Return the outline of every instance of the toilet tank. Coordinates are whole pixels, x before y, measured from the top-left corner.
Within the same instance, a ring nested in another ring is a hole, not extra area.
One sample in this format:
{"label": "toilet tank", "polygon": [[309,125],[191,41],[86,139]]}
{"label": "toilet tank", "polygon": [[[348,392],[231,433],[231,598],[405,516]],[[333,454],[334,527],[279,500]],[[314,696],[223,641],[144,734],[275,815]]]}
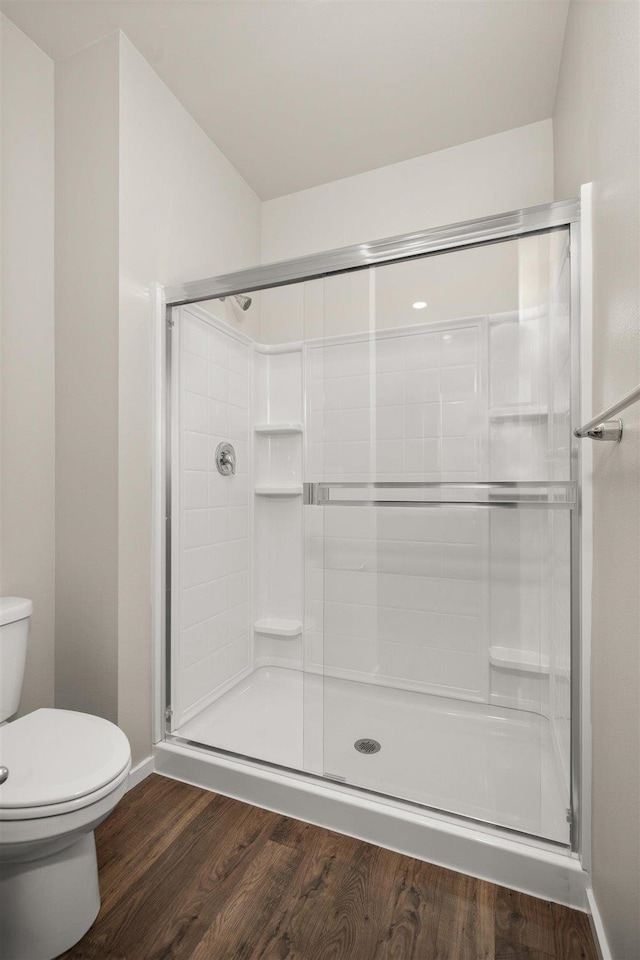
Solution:
{"label": "toilet tank", "polygon": [[15,597],[1,597],[0,602],[0,724],[17,712],[21,696],[24,674],[30,618],[33,610],[32,600]]}

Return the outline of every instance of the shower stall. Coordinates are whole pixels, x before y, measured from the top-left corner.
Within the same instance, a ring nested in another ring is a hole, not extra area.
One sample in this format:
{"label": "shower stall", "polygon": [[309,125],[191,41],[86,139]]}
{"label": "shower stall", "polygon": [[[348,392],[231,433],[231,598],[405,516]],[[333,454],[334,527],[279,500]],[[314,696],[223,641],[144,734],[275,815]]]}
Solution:
{"label": "shower stall", "polygon": [[571,430],[579,418],[578,202],[567,202],[266,266],[166,290],[166,374],[164,443],[166,518],[162,687],[165,744],[184,755],[236,764],[306,783],[365,797],[367,802],[464,825],[468,829],[570,856],[579,849],[580,687],[580,494],[578,448]]}

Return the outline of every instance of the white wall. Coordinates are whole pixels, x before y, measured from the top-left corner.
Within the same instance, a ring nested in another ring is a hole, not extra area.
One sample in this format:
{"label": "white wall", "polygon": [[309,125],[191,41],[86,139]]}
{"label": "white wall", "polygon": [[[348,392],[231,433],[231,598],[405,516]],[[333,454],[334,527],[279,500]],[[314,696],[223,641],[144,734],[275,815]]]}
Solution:
{"label": "white wall", "polygon": [[551,120],[546,120],[479,140],[268,201],[263,204],[262,254],[264,262],[274,261],[484,216],[548,202],[553,198],[553,149]]}
{"label": "white wall", "polygon": [[[639,9],[637,3],[594,3],[573,1],[569,11],[554,120],[556,196],[576,194],[581,183],[593,181],[594,234],[593,257],[594,294],[593,401],[595,411],[612,403],[640,381],[639,318],[639,210],[638,171],[640,167],[638,83],[639,67]],[[637,957],[640,938],[640,840],[637,817],[640,806],[640,713],[638,679],[640,672],[639,545],[640,515],[640,404],[623,413],[625,433],[621,444],[594,444],[593,684],[593,888],[613,958]]]}
{"label": "white wall", "polygon": [[151,741],[151,377],[151,285],[231,271],[259,262],[260,201],[124,36],[116,33],[57,65],[57,182],[59,266],[58,289],[58,448],[63,468],[58,485],[60,527],[58,592],[63,615],[59,621],[57,682],[62,706],[75,706],[115,718],[131,740],[134,762],[148,755]]}
{"label": "white wall", "polygon": [[55,131],[56,135],[56,461],[56,706],[89,712],[117,721],[118,585],[118,193],[118,38],[115,34],[56,65]]}
{"label": "white wall", "polygon": [[20,713],[54,704],[55,539],[54,508],[55,461],[54,440],[54,215],[53,194],[54,160],[54,62],[0,13],[2,105],[2,398],[2,437],[1,441],[2,471],[0,594],[28,596],[35,601]]}
{"label": "white wall", "polygon": [[[119,461],[119,616],[118,719],[133,743],[134,759],[148,754],[150,741],[150,669],[151,431],[151,318],[149,288],[155,282],[166,284],[228,272],[259,263],[261,203],[250,188],[162,82],[125,36],[120,36],[120,192],[119,221],[120,251]],[[250,324],[251,312],[243,317]]]}

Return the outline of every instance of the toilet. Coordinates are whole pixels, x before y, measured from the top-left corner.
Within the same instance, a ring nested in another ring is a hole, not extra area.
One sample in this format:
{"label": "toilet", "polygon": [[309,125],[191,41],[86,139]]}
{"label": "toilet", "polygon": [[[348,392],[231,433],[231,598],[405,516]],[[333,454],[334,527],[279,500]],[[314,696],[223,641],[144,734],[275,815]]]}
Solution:
{"label": "toilet", "polygon": [[32,603],[25,598],[0,597],[0,960],[53,960],[84,936],[98,914],[100,904],[94,830],[113,810],[126,790],[131,762],[129,741],[119,727],[102,718],[69,710],[42,708],[11,722],[6,722],[17,712],[22,688]]}

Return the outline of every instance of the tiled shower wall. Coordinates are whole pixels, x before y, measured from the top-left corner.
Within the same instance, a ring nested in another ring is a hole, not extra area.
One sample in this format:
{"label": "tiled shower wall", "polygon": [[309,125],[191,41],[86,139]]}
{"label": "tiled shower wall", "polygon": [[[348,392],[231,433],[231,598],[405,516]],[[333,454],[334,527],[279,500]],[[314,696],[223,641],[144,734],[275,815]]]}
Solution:
{"label": "tiled shower wall", "polygon": [[487,596],[487,510],[474,507],[399,508],[395,507],[337,506],[318,509],[308,521],[309,563],[307,574],[308,615],[313,628],[309,636],[308,659],[312,668],[323,666],[328,672],[356,679],[486,701],[488,681]]}
{"label": "tiled shower wall", "polygon": [[[179,372],[177,393],[179,460],[178,489],[173,491],[174,515],[179,511],[178,540],[173,552],[179,583],[173,629],[179,633],[179,642],[173,644],[174,722],[180,723],[196,712],[249,667],[249,467],[248,420],[251,341],[229,327],[226,331],[199,308],[183,307],[179,321],[179,344],[174,363]],[[221,440],[232,440],[237,456],[236,475],[226,477],[217,472],[214,460],[215,449]]]}
{"label": "tiled shower wall", "polygon": [[328,345],[310,347],[308,355],[308,388],[309,416],[308,475],[310,480],[479,480],[486,409],[485,389],[481,381],[483,338],[483,321],[475,320],[467,324],[445,325],[437,332],[419,328],[416,333],[366,336]]}

